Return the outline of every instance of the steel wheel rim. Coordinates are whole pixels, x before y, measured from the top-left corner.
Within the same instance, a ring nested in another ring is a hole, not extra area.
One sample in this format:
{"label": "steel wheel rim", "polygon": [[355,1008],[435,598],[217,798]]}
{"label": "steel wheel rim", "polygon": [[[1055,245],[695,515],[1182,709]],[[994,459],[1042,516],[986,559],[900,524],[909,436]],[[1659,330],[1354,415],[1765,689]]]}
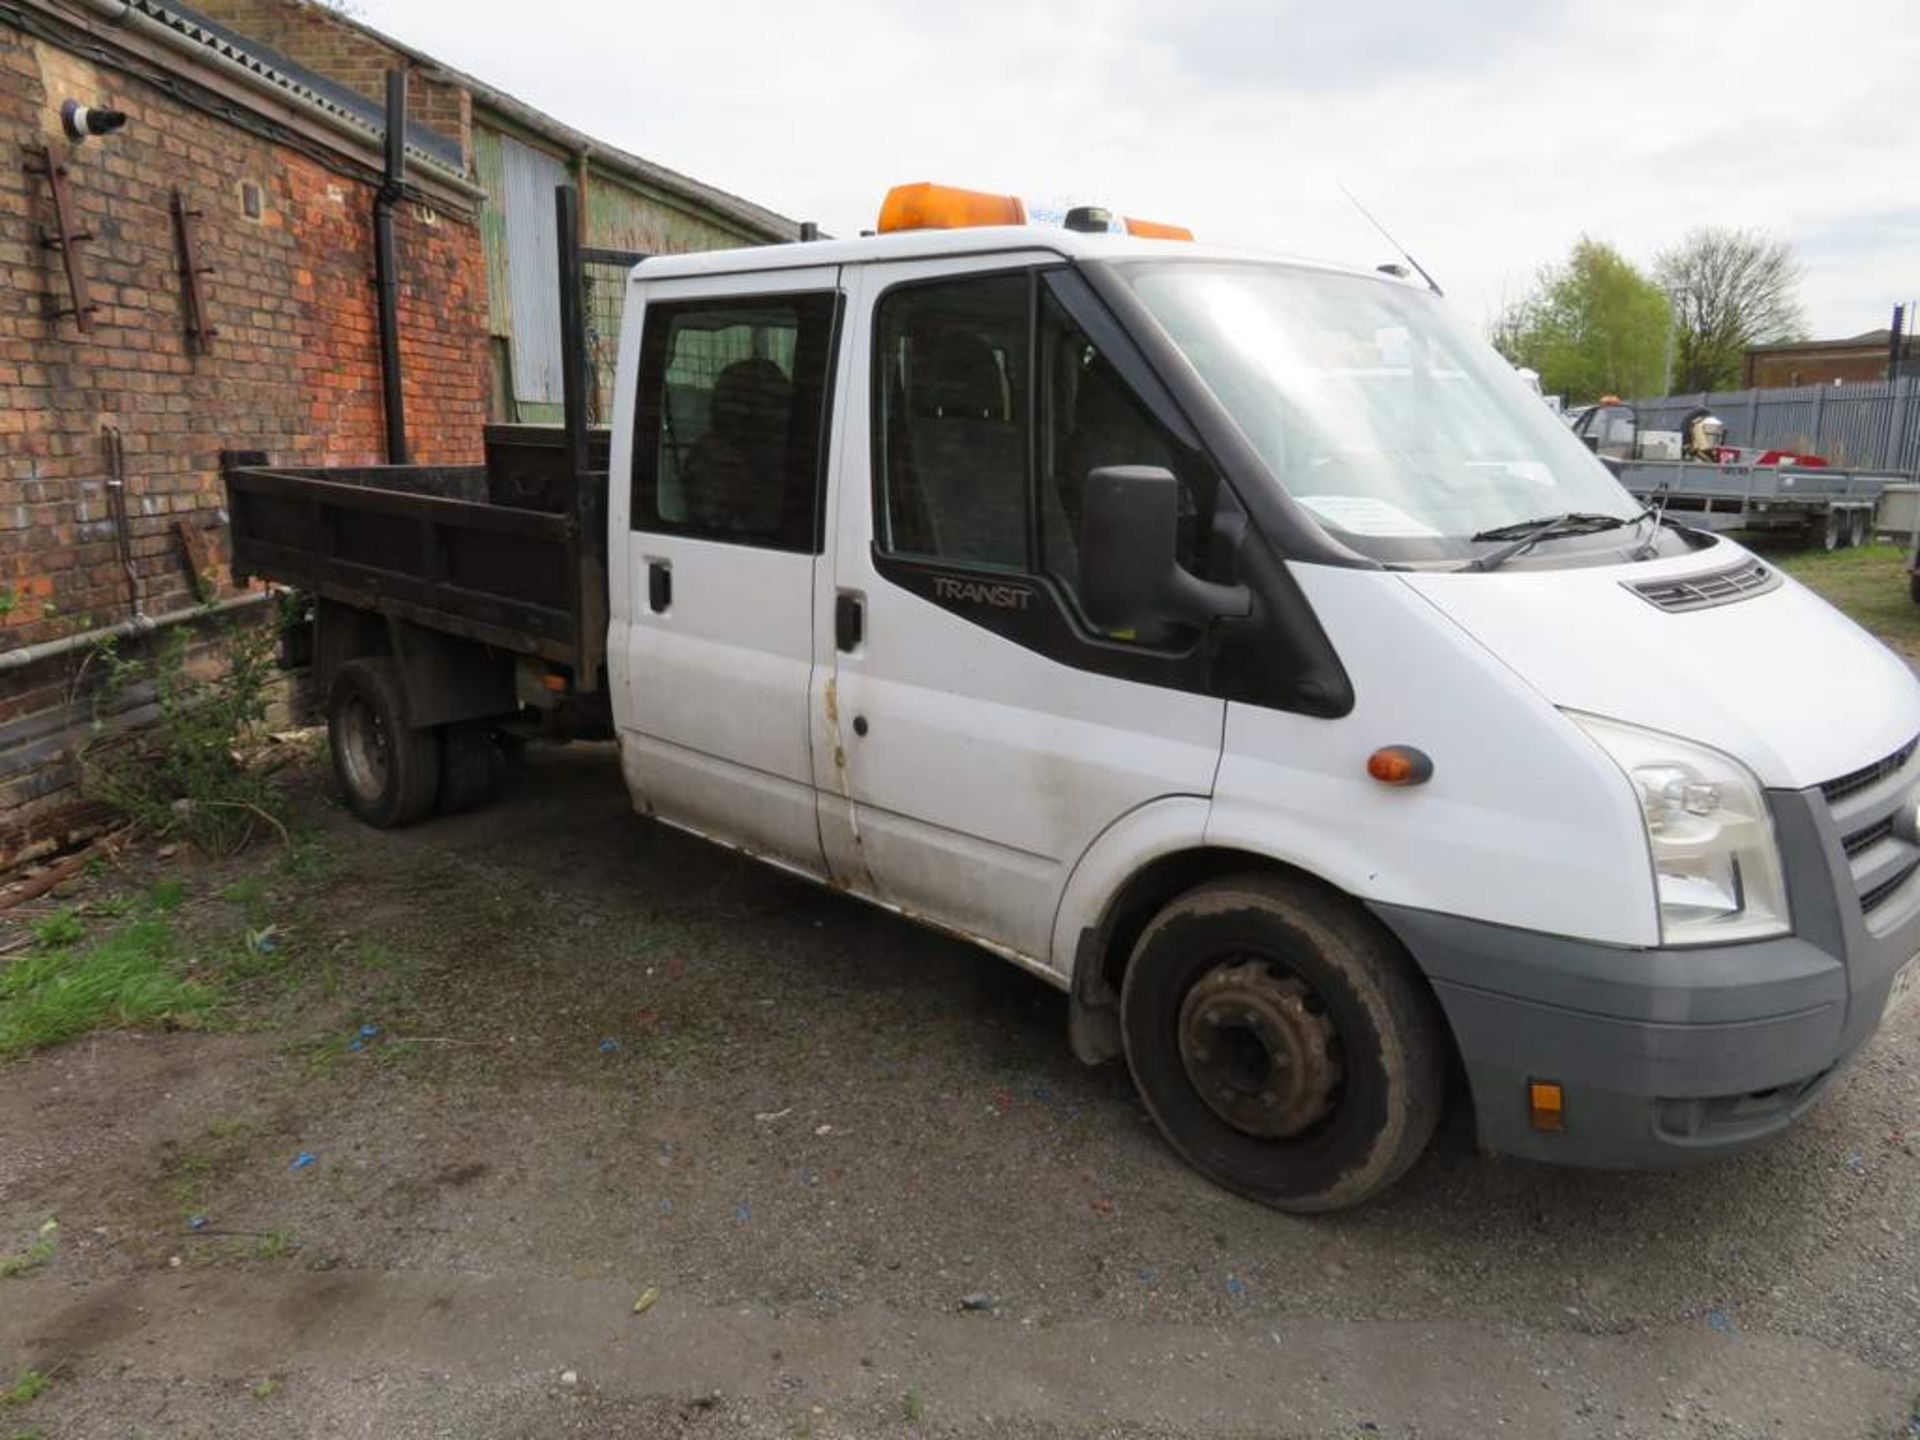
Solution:
{"label": "steel wheel rim", "polygon": [[1259,1139],[1294,1139],[1326,1119],[1336,1109],[1345,1077],[1339,1034],[1325,1003],[1300,977],[1262,956],[1236,955],[1215,964],[1186,994],[1178,1020],[1179,1054],[1188,1079],[1205,1105],[1232,1129]]}
{"label": "steel wheel rim", "polygon": [[339,739],[341,758],[349,787],[360,797],[371,801],[385,791],[391,769],[391,740],[384,718],[364,697],[355,696],[341,709]]}

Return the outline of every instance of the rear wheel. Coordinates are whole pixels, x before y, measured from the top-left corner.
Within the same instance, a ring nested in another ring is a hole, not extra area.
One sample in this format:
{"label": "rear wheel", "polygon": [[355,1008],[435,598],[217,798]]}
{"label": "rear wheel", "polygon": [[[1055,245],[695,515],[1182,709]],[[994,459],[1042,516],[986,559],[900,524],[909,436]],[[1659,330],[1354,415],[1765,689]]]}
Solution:
{"label": "rear wheel", "polygon": [[1211,882],[1170,903],[1141,936],[1126,975],[1121,1006],[1126,1055],[1144,1102],[1171,1145],[1198,1170],[1222,1186],[1281,1210],[1307,1212],[1335,1210],[1360,1203],[1392,1184],[1419,1157],[1439,1120],[1444,1096],[1445,1031],[1434,1001],[1395,942],[1353,903],[1301,879],[1254,874]]}
{"label": "rear wheel", "polygon": [[328,731],[334,773],[349,809],[361,820],[380,829],[413,824],[431,812],[440,781],[440,739],[432,730],[414,729],[409,723],[405,692],[395,663],[383,657],[352,660],[339,668],[328,694]]}
{"label": "rear wheel", "polygon": [[1858,547],[1867,543],[1870,537],[1870,511],[1865,508],[1858,508],[1851,513],[1850,522],[1849,546]]}
{"label": "rear wheel", "polygon": [[479,807],[489,799],[496,787],[503,762],[499,749],[487,726],[475,722],[445,726],[441,743],[441,765],[437,807],[444,814],[458,813]]}
{"label": "rear wheel", "polygon": [[1842,511],[1830,507],[1826,513],[1824,527],[1822,534],[1822,548],[1827,551],[1834,551],[1844,546],[1847,530],[1847,521]]}

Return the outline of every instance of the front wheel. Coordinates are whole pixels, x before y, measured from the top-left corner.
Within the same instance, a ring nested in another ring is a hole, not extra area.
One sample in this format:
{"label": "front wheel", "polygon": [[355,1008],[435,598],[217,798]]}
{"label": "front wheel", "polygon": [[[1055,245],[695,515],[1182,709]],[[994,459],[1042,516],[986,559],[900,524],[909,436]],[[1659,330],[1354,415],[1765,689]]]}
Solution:
{"label": "front wheel", "polygon": [[1122,1025],[1128,1061],[1144,1103],[1170,1144],[1202,1174],[1231,1190],[1286,1212],[1321,1212],[1357,1205],[1394,1183],[1422,1153],[1438,1123],[1444,1098],[1446,1038],[1436,1004],[1395,942],[1351,901],[1294,877],[1253,874],[1210,882],[1173,901],[1152,922],[1136,946],[1122,989]]}

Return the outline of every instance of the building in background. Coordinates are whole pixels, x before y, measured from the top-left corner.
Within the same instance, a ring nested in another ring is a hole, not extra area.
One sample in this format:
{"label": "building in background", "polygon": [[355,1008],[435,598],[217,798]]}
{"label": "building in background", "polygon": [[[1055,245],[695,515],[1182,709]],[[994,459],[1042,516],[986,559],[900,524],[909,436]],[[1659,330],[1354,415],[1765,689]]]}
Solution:
{"label": "building in background", "polygon": [[[1892,336],[1887,327],[1847,338],[1761,345],[1748,348],[1743,365],[1743,388],[1771,389],[1861,381],[1887,380]],[[1902,374],[1912,374],[1920,360],[1920,351],[1910,334],[1903,338]]]}
{"label": "building in background", "polygon": [[[172,627],[197,625],[212,604],[243,612],[254,600],[225,589],[221,451],[262,451],[280,463],[378,463],[388,450],[383,384],[397,370],[412,460],[448,464],[478,461],[485,419],[538,420],[557,414],[559,335],[553,186],[569,179],[582,186],[589,244],[656,252],[795,239],[794,222],[597,141],[319,5],[284,0],[8,0],[0,15],[0,485],[0,866],[92,819],[74,792],[74,747],[97,726],[137,723],[152,697],[97,692],[102,645],[138,648]],[[394,206],[398,356],[383,354],[374,277],[374,206],[383,178],[385,76],[396,68],[409,74],[405,187]],[[105,133],[86,132],[85,106]]]}
{"label": "building in background", "polygon": [[457,140],[464,165],[483,193],[479,213],[486,264],[491,419],[536,423],[557,421],[560,412],[559,333],[553,189],[572,181],[581,192],[584,242],[589,247],[644,253],[667,253],[795,240],[800,227],[781,215],[586,135],[475,78],[321,5],[283,0],[200,0],[198,10],[215,21],[267,43],[285,59],[353,92],[380,94],[387,69],[404,64],[415,82],[409,105],[416,119]]}

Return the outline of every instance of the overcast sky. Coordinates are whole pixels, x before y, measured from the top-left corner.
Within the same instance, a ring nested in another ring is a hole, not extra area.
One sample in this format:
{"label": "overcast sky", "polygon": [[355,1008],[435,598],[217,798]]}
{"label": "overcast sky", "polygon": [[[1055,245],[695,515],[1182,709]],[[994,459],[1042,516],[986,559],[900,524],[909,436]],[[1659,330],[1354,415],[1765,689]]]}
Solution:
{"label": "overcast sky", "polygon": [[1760,227],[1795,243],[1805,266],[1802,295],[1815,335],[1845,335],[1885,325],[1893,302],[1920,296],[1920,0],[1008,0],[898,5],[872,0],[700,0],[674,5],[616,0],[355,0],[360,18],[598,137],[840,235],[871,226],[889,184],[926,178],[1022,195],[1032,204],[1078,201],[1189,225],[1203,238],[1367,264],[1390,257],[1336,188],[1352,188],[1438,278],[1466,317],[1484,322],[1584,231],[1644,263],[1696,224]]}

